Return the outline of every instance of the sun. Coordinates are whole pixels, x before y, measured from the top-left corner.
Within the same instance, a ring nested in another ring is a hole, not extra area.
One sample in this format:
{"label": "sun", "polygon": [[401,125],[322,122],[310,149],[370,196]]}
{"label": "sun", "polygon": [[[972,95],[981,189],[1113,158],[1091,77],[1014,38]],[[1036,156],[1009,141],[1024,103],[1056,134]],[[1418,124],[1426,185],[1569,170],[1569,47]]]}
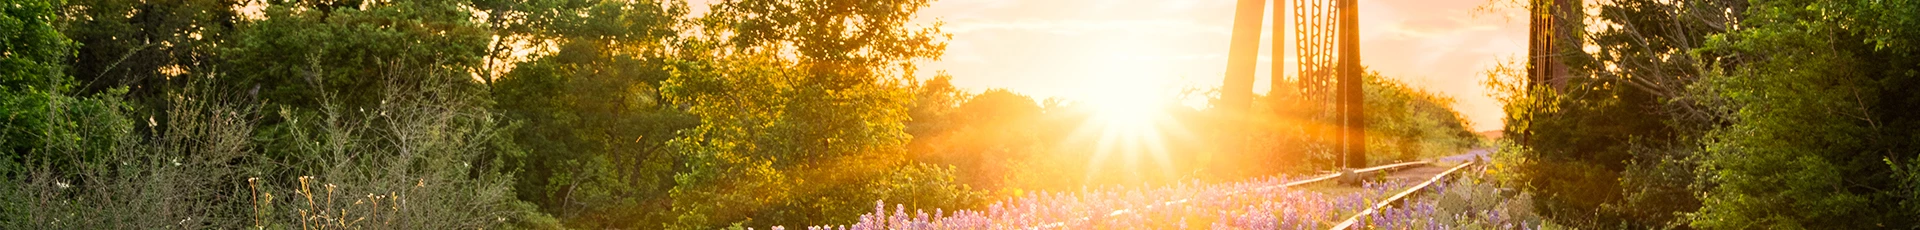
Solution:
{"label": "sun", "polygon": [[1113,74],[1109,81],[1096,82],[1083,89],[1081,101],[1092,115],[1090,124],[1107,130],[1104,132],[1131,132],[1126,134],[1136,134],[1148,131],[1156,124],[1167,118],[1166,107],[1168,100],[1160,82],[1144,77],[1140,77],[1123,74]]}
{"label": "sun", "polygon": [[1111,131],[1134,132],[1139,132],[1151,127],[1165,117],[1164,99],[1159,98],[1156,94],[1149,92],[1117,92],[1108,93],[1088,102],[1091,106],[1093,118],[1103,126]]}
{"label": "sun", "polygon": [[1145,85],[1109,84],[1102,87],[1091,87],[1100,90],[1079,101],[1090,114],[1075,136],[1089,137],[1094,147],[1087,174],[1089,180],[1098,175],[1128,175],[1135,179],[1172,178],[1172,169],[1167,131],[1180,129],[1169,114],[1167,94]]}

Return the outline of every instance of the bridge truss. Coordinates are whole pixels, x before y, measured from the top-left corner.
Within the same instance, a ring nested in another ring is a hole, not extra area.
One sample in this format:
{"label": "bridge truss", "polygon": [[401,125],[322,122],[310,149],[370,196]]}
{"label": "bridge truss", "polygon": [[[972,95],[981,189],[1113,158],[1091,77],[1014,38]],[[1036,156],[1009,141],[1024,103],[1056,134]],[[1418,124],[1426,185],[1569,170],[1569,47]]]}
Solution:
{"label": "bridge truss", "polygon": [[[1337,62],[1335,50],[1338,41],[1336,36],[1337,8],[1333,7],[1337,0],[1292,0],[1295,44],[1298,85],[1303,96],[1319,101],[1332,102]],[[1276,42],[1274,48],[1284,48],[1283,44]]]}
{"label": "bridge truss", "polygon": [[[1333,146],[1340,156],[1340,164],[1348,168],[1362,168],[1366,165],[1359,51],[1358,47],[1357,0],[1291,0],[1295,42],[1298,86],[1302,96],[1312,102],[1334,108],[1327,114],[1337,125],[1319,133],[1334,137]],[[1266,0],[1240,0],[1236,10],[1225,78],[1221,97],[1224,111],[1236,117],[1247,111],[1252,96],[1251,87],[1262,21]],[[1273,77],[1276,89],[1283,88],[1278,84],[1284,78],[1285,20],[1288,0],[1274,0]],[[1246,137],[1238,130],[1225,130],[1236,139]],[[1233,149],[1244,149],[1244,143],[1229,141]]]}

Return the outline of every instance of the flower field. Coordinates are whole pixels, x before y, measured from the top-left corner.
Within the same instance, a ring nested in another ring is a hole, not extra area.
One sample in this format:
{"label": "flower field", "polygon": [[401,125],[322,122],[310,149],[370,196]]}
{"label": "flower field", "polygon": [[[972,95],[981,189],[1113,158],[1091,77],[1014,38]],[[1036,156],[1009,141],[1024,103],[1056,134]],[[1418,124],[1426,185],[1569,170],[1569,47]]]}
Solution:
{"label": "flower field", "polygon": [[1361,223],[1375,229],[1558,229],[1563,227],[1551,225],[1532,212],[1531,198],[1526,195],[1507,196],[1501,194],[1510,193],[1477,178],[1458,178],[1434,184],[1426,191],[1429,195],[1410,200],[1395,208],[1381,210],[1363,219]]}
{"label": "flower field", "polygon": [[1042,192],[991,204],[984,210],[908,210],[898,204],[890,208],[883,202],[876,202],[873,212],[861,216],[857,224],[835,226],[813,226],[806,229],[1159,229],[1323,229],[1371,204],[1372,200],[1408,186],[1410,182],[1392,181],[1364,184],[1359,191],[1333,194],[1296,189],[1282,186],[1298,178],[1270,177],[1239,182],[1213,184],[1185,183],[1148,189],[1091,189],[1086,191],[1054,193]]}

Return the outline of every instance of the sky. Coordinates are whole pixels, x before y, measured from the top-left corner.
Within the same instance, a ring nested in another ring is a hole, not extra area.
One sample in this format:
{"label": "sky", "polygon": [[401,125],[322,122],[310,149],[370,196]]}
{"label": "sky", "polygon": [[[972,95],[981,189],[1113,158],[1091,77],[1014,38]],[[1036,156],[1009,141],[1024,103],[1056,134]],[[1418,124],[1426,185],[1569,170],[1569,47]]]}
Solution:
{"label": "sky", "polygon": [[[952,75],[955,86],[975,90],[1003,88],[1040,98],[1057,97],[1070,99],[1104,96],[1114,87],[1171,92],[1184,87],[1218,88],[1224,75],[1234,0],[937,0],[919,13],[921,23],[944,22],[942,29],[954,35],[942,60],[922,64],[923,76],[943,70]],[[1515,12],[1486,13],[1474,10],[1487,0],[1360,0],[1361,62],[1375,72],[1457,98],[1456,108],[1469,118],[1476,130],[1499,130],[1501,113],[1498,103],[1486,94],[1482,73],[1500,60],[1525,54],[1526,21]],[[1269,86],[1271,44],[1262,44],[1254,91],[1263,94]],[[1273,31],[1263,31],[1262,43],[1269,43]],[[1288,65],[1287,73],[1297,70]]]}
{"label": "sky", "polygon": [[[953,35],[943,59],[920,64],[920,77],[932,77],[938,70],[947,72],[956,86],[976,92],[999,87],[1039,98],[1062,98],[1072,100],[1111,96],[1116,93],[1154,93],[1170,95],[1183,88],[1215,89],[1222,83],[1235,0],[936,0],[920,11],[916,23],[923,27],[942,21],[942,30]],[[1501,110],[1482,85],[1483,72],[1502,60],[1525,54],[1526,22],[1521,12],[1486,13],[1474,10],[1488,0],[1360,0],[1361,64],[1390,77],[1458,99],[1454,107],[1469,119],[1475,130],[1499,130]],[[1272,31],[1264,31],[1254,92],[1265,93],[1269,86]],[[1297,71],[1289,65],[1287,72]]]}

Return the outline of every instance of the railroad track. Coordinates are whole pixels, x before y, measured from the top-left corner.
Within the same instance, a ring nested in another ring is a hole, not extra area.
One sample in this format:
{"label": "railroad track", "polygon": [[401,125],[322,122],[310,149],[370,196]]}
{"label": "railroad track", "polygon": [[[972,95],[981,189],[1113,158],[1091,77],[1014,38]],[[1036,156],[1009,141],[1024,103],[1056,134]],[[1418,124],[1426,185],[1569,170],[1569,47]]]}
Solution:
{"label": "railroad track", "polygon": [[[1258,192],[1268,190],[1292,187],[1323,182],[1332,181],[1343,176],[1342,173],[1336,172],[1301,180],[1294,181],[1281,184],[1226,193],[1230,195],[1251,192]],[[1352,174],[1361,175],[1370,175],[1378,173],[1386,173],[1421,166],[1432,165],[1431,161],[1416,161],[1385,165],[1355,170]],[[1029,230],[1056,229],[1067,227],[1069,223],[1090,221],[1093,217],[1089,216],[1066,221],[1054,222],[1023,228]],[[1150,209],[1154,207],[1184,204],[1191,201],[1187,199],[1178,199],[1162,202],[1156,205],[1149,205],[1141,209]],[[1110,218],[1134,213],[1133,209],[1119,209],[1108,213],[1104,216]],[[1415,187],[1422,188],[1434,182],[1430,180]],[[1377,208],[1369,208],[1365,213],[1372,213]],[[1405,196],[1405,194],[1396,194],[1395,198]],[[1441,173],[1442,177],[1453,171],[1449,169],[1448,173]],[[1347,222],[1352,222],[1351,217]]]}
{"label": "railroad track", "polygon": [[1440,181],[1473,164],[1472,162],[1465,162],[1436,175],[1417,185],[1410,187],[1405,190],[1377,203],[1370,207],[1355,214],[1329,229],[1334,230],[1356,229],[1362,227],[1360,223],[1366,218],[1370,218],[1372,214],[1385,209],[1396,207],[1401,204],[1405,200],[1419,194],[1427,188]]}

